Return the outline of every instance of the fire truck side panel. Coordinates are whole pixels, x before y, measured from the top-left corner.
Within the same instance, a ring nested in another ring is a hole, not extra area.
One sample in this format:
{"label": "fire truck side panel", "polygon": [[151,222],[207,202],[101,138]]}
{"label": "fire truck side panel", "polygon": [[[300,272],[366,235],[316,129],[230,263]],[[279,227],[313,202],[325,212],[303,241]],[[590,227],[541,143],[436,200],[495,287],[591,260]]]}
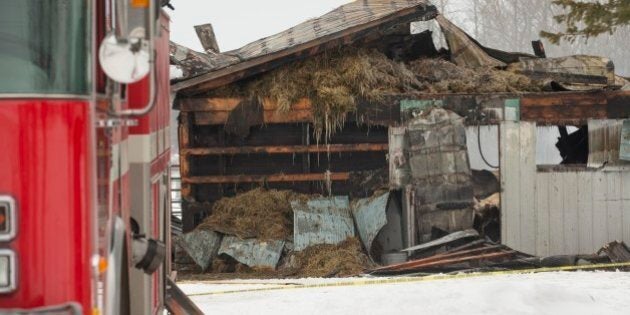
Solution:
{"label": "fire truck side panel", "polygon": [[[149,114],[138,119],[138,125],[129,128],[128,146],[129,180],[131,215],[140,226],[140,232],[163,242],[167,242],[165,225],[170,217],[170,203],[167,203],[170,181],[168,173],[170,158],[169,129],[170,119],[169,74],[169,55],[168,47],[169,43],[168,16],[162,12],[160,20],[160,29],[159,36],[156,40],[156,78],[157,94],[155,107]],[[165,266],[171,265],[165,262],[153,275],[147,275],[137,269],[131,269],[130,276],[131,310],[133,314],[156,314],[164,304]],[[149,100],[149,89],[150,83],[147,77],[139,82],[128,86],[128,108],[142,108]],[[170,246],[167,246],[166,260],[170,260]]]}
{"label": "fire truck side panel", "polygon": [[94,165],[93,134],[93,107],[88,101],[72,100],[31,100],[0,100],[0,143],[3,151],[0,157],[0,194],[8,194],[14,197],[17,203],[18,233],[14,240],[3,246],[13,249],[17,254],[17,288],[14,293],[0,295],[0,308],[30,308],[63,304],[70,302],[80,303],[84,312],[91,312],[91,281],[92,269],[91,262],[93,237],[91,228],[94,215],[92,182]]}

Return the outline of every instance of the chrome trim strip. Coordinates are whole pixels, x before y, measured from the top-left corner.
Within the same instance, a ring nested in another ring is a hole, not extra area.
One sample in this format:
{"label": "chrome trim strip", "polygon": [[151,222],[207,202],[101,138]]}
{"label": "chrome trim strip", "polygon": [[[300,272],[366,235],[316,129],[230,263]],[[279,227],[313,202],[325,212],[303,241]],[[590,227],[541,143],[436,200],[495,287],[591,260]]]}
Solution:
{"label": "chrome trim strip", "polygon": [[18,228],[17,223],[17,212],[16,203],[13,197],[6,195],[0,195],[0,204],[5,204],[7,208],[8,224],[9,229],[7,233],[0,233],[0,242],[5,242],[13,240],[16,237]]}
{"label": "chrome trim strip", "polygon": [[0,99],[14,99],[18,100],[23,99],[62,99],[77,100],[75,99],[84,100],[92,100],[94,96],[87,94],[83,95],[73,94],[47,94],[43,93],[39,94],[35,93],[22,93],[18,94],[4,93],[0,92]]}
{"label": "chrome trim strip", "polygon": [[9,256],[9,274],[8,278],[9,282],[9,285],[5,287],[0,287],[0,293],[4,294],[5,293],[11,293],[17,289],[17,272],[16,255],[14,251],[9,249],[0,249],[0,256]]}

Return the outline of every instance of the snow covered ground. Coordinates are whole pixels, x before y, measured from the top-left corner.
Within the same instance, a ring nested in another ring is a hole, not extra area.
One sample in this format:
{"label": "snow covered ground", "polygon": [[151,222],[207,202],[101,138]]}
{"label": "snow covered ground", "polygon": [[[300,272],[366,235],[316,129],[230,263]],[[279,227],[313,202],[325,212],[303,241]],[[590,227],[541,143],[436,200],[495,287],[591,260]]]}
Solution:
{"label": "snow covered ground", "polygon": [[[630,273],[620,272],[558,272],[552,273],[500,275],[389,284],[380,284],[302,288],[262,291],[250,291],[254,289],[276,287],[290,287],[299,284],[313,284],[346,282],[350,279],[233,280],[204,282],[184,282],[178,284],[206,314],[317,314],[475,314],[598,314],[630,314]],[[231,292],[249,290],[249,292]]]}

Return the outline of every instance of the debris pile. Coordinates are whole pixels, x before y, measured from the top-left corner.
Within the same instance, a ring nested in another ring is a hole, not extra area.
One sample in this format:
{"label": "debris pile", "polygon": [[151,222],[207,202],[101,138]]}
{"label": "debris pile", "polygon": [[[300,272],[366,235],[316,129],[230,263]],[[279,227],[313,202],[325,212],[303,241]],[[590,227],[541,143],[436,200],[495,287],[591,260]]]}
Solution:
{"label": "debris pile", "polygon": [[533,92],[541,91],[541,84],[532,80],[526,76],[509,71],[501,70],[489,67],[483,67],[474,69],[465,67],[461,67],[446,60],[433,58],[423,58],[411,62],[408,66],[411,71],[415,74],[418,80],[424,83],[424,88],[423,93],[500,93]]}
{"label": "debris pile", "polygon": [[216,273],[236,273],[247,276],[258,277],[267,277],[272,275],[284,277],[328,277],[357,275],[374,266],[364,251],[362,243],[356,236],[347,197],[335,197],[325,198],[303,195],[290,191],[267,190],[259,188],[228,198],[223,198],[214,204],[212,214],[193,231],[180,237],[178,243],[201,270]]}
{"label": "debris pile", "polygon": [[532,269],[576,266],[576,267],[588,265],[604,264],[601,268],[610,263],[621,263],[630,262],[630,251],[624,243],[615,241],[606,245],[596,254],[584,255],[560,255],[544,257],[537,257],[514,250],[504,245],[495,243],[482,238],[473,230],[468,230],[450,234],[440,239],[404,250],[410,253],[415,258],[409,261],[372,269],[369,273],[373,275],[427,274],[442,273],[481,272],[504,270]]}

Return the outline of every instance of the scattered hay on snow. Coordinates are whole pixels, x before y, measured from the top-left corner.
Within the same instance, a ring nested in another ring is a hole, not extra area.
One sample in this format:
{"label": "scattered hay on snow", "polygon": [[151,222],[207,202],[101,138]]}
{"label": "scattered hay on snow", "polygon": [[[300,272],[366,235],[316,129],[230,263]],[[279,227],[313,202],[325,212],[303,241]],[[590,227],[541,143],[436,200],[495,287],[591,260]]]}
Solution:
{"label": "scattered hay on snow", "polygon": [[291,239],[293,230],[293,213],[290,202],[294,200],[303,200],[305,196],[291,191],[266,190],[261,188],[257,188],[233,197],[225,197],[215,203],[210,216],[203,221],[197,228],[211,230],[244,238],[257,238],[261,240],[272,240]]}

